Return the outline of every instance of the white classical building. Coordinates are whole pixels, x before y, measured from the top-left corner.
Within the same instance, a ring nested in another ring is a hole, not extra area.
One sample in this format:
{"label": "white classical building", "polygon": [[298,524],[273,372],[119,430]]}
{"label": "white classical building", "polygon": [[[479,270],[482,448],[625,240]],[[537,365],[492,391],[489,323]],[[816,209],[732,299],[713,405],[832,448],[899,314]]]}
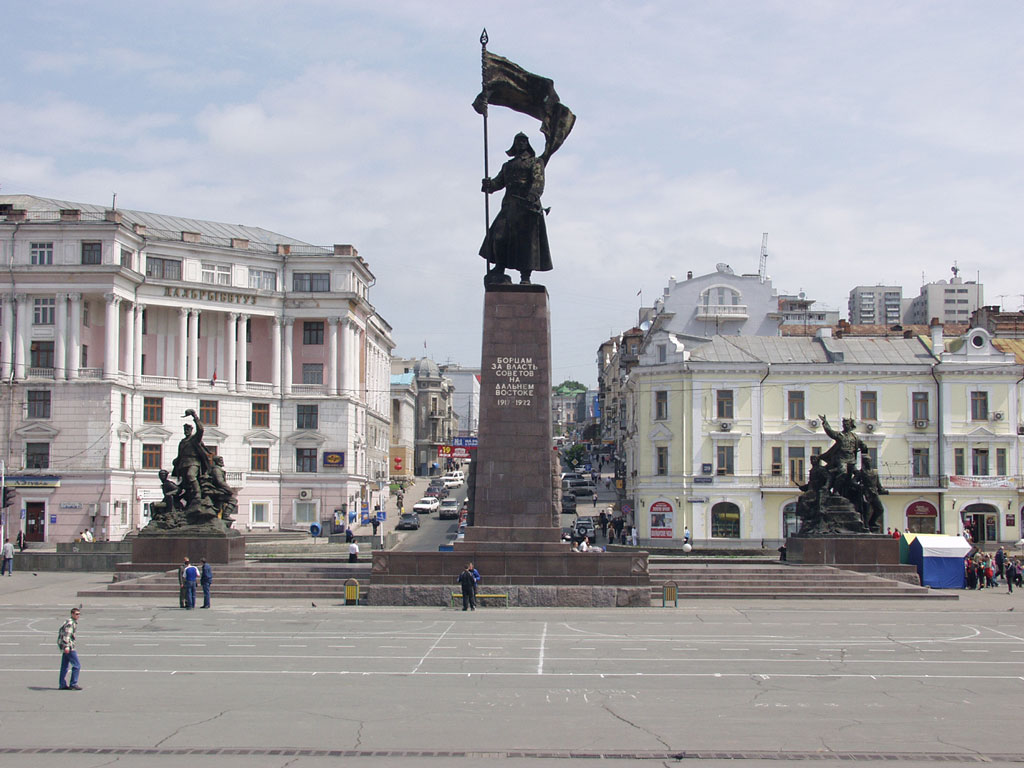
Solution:
{"label": "white classical building", "polygon": [[160,498],[157,470],[171,468],[188,407],[200,414],[209,451],[224,456],[229,482],[240,489],[236,529],[300,528],[341,515],[354,520],[386,499],[391,410],[390,391],[391,329],[368,301],[374,274],[352,246],[317,247],[262,229],[20,195],[0,195],[0,254],[9,268],[1,278],[0,374],[3,379],[0,419],[6,439],[2,451],[9,483],[18,493],[5,533],[23,529],[30,541],[67,541],[84,528],[94,527],[98,538],[117,538],[146,524],[150,502]]}

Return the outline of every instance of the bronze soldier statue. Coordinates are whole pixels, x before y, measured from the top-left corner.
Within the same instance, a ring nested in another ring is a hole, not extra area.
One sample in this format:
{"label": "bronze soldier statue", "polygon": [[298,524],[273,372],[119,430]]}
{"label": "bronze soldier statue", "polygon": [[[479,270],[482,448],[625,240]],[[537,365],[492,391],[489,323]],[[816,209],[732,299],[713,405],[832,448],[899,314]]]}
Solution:
{"label": "bronze soldier statue", "polygon": [[186,505],[190,505],[202,497],[199,477],[209,471],[210,464],[207,450],[202,441],[204,429],[194,409],[186,409],[185,416],[192,416],[195,427],[194,435],[192,425],[187,424],[183,425],[184,437],[179,443],[177,456],[173,462],[171,474],[179,479],[184,494]]}
{"label": "bronze soldier statue", "polygon": [[515,137],[512,147],[505,153],[512,158],[504,164],[496,177],[483,179],[481,190],[488,194],[505,188],[500,211],[491,225],[479,251],[480,255],[495,265],[485,274],[484,285],[509,284],[511,280],[505,273],[506,267],[520,272],[521,284],[529,285],[532,271],[551,271],[552,266],[544,217],[545,212],[540,203],[545,181],[545,158],[538,158],[525,134],[519,133]]}

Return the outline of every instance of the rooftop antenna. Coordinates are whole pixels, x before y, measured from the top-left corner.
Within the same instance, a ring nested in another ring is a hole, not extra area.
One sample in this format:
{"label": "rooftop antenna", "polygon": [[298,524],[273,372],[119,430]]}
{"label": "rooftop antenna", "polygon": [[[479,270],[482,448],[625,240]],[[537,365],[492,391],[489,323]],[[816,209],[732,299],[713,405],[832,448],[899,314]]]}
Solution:
{"label": "rooftop antenna", "polygon": [[767,251],[767,246],[768,232],[763,232],[762,244],[760,254],[759,268],[758,275],[760,283],[765,283],[766,279],[766,265],[768,252]]}
{"label": "rooftop antenna", "polygon": [[116,210],[116,205],[117,193],[113,191],[112,196],[112,210]]}
{"label": "rooftop antenna", "polygon": [[956,261],[954,261],[954,265],[951,267],[951,271],[953,275],[955,279],[958,275],[960,271]]}

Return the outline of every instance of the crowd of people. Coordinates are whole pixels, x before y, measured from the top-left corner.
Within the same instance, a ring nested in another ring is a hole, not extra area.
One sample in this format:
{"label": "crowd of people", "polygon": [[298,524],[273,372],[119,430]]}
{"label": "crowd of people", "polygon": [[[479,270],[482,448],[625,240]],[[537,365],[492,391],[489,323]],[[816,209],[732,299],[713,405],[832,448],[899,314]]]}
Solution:
{"label": "crowd of people", "polygon": [[1024,588],[1024,558],[1007,555],[1004,547],[1000,546],[994,554],[979,551],[964,557],[966,589],[976,589],[995,588],[1006,584],[1009,593],[1013,592],[1014,587]]}

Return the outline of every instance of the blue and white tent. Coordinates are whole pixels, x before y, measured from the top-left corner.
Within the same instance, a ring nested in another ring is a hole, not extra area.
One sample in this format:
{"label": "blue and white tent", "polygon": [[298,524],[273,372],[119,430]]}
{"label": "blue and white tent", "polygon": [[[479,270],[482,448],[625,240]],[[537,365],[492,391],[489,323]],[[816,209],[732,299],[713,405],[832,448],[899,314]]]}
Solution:
{"label": "blue and white tent", "polygon": [[951,536],[928,534],[918,534],[910,544],[909,561],[916,566],[923,586],[935,588],[963,588],[965,584],[964,563],[963,559],[973,548],[962,536]]}

